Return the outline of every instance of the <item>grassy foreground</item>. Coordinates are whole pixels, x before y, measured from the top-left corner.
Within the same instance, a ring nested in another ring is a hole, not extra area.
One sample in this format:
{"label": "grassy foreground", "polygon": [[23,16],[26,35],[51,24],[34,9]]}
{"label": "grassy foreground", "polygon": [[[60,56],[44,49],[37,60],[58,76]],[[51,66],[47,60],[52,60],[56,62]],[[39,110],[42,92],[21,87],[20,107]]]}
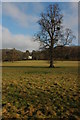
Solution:
{"label": "grassy foreground", "polygon": [[80,90],[79,73],[78,62],[76,61],[66,61],[60,62],[57,61],[53,64],[55,64],[55,68],[48,68],[49,64],[47,61],[22,61],[20,62],[16,62],[10,63],[12,62],[7,62],[3,63],[2,76],[2,103],[3,111],[2,109],[3,114],[3,118],[8,119],[12,119],[10,118],[17,119],[26,120],[30,119],[34,120],[37,118],[41,118],[43,119],[48,118],[59,119],[57,118],[69,119],[73,119],[79,120],[80,116],[80,112],[79,108],[80,104],[79,98],[80,100]]}

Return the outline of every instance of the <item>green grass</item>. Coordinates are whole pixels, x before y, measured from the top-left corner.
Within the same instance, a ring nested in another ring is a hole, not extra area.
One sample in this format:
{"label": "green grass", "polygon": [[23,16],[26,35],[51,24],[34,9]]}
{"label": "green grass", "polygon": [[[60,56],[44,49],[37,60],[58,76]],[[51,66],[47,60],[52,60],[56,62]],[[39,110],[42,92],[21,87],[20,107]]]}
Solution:
{"label": "green grass", "polygon": [[49,63],[46,61],[23,61],[19,62],[7,62],[3,63],[3,71],[2,69],[3,74],[2,75],[3,79],[2,83],[3,87],[2,91],[3,91],[2,101],[3,111],[3,118],[11,118],[26,119],[37,118],[60,118],[64,118],[68,119],[72,117],[74,119],[79,119],[80,115],[79,111],[80,101],[79,102],[80,96],[80,88],[79,75],[78,62],[76,61],[56,61],[54,62],[55,66],[55,68],[49,68]]}

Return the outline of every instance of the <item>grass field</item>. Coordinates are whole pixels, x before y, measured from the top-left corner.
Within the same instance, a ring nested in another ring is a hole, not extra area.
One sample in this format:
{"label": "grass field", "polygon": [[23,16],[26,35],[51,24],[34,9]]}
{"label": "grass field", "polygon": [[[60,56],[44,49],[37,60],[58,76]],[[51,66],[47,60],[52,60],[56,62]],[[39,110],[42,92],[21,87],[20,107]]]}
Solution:
{"label": "grass field", "polygon": [[55,66],[55,68],[49,68],[49,63],[46,61],[23,61],[19,62],[5,62],[3,63],[2,76],[2,103],[3,111],[2,109],[3,114],[3,118],[7,119],[7,118],[19,119],[23,120],[40,118],[44,119],[45,118],[50,118],[56,119],[60,118],[67,119],[73,119],[79,120],[80,118],[80,108],[79,110],[80,102],[80,91],[79,72],[78,61],[56,61],[54,62]]}

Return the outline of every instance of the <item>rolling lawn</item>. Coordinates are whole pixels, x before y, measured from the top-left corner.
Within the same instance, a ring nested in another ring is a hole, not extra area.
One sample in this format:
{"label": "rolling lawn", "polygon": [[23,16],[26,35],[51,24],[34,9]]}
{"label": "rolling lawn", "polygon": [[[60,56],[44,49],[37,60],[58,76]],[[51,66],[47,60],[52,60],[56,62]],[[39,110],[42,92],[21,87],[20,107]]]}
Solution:
{"label": "rolling lawn", "polygon": [[42,118],[42,120],[46,119],[44,118],[56,119],[63,118],[63,120],[68,119],[73,119],[79,120],[80,118],[80,108],[79,110],[80,104],[80,90],[79,71],[79,66],[78,61],[56,61],[54,62],[55,66],[55,68],[49,68],[49,63],[46,61],[22,61],[20,62],[5,62],[1,65],[3,65],[2,72],[2,104],[3,110],[2,108],[3,115],[3,119],[9,119],[14,118],[12,119],[29,120],[34,120],[37,118]]}

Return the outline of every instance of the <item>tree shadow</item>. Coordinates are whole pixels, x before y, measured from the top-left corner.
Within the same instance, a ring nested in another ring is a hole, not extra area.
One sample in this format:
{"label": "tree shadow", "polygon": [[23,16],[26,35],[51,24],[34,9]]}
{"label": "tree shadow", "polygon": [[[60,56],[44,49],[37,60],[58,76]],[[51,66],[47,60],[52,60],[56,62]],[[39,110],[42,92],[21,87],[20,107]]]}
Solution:
{"label": "tree shadow", "polygon": [[47,68],[52,69],[61,68],[65,68],[62,66],[56,66],[53,68],[48,67],[50,66],[2,66],[2,68],[8,67],[9,68]]}

